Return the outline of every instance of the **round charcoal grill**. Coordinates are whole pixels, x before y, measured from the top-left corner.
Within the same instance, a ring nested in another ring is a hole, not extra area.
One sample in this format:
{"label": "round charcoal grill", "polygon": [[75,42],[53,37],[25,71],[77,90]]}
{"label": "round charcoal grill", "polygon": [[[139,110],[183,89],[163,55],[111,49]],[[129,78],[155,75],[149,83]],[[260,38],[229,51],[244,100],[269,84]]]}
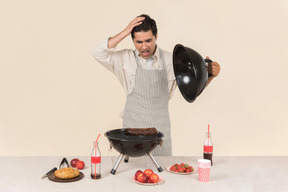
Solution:
{"label": "round charcoal grill", "polygon": [[162,137],[163,139],[164,134],[158,131],[156,135],[149,135],[145,136],[141,135],[129,135],[125,134],[125,128],[121,129],[119,129],[111,130],[106,132],[105,135],[108,139],[110,143],[110,148],[113,148],[112,147],[117,150],[120,154],[115,164],[110,173],[115,174],[118,167],[124,156],[125,156],[124,162],[128,163],[129,157],[139,157],[144,155],[148,155],[151,159],[159,172],[163,171],[163,170],[156,161],[151,152],[154,149],[163,142]]}

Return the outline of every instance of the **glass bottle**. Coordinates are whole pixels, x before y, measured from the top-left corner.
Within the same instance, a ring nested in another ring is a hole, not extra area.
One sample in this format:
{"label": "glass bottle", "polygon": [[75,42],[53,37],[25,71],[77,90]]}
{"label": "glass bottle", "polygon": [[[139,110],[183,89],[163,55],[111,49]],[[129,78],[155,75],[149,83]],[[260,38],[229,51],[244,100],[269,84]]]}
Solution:
{"label": "glass bottle", "polygon": [[[97,142],[97,143],[94,141],[93,148],[91,155],[91,178],[94,179],[100,179],[101,177],[101,153],[100,153],[98,141]],[[96,145],[94,144],[96,143]]]}
{"label": "glass bottle", "polygon": [[213,164],[212,158],[213,152],[213,145],[211,137],[211,133],[209,132],[207,132],[205,142],[204,141],[203,157],[204,159],[208,159],[211,160],[211,167]]}

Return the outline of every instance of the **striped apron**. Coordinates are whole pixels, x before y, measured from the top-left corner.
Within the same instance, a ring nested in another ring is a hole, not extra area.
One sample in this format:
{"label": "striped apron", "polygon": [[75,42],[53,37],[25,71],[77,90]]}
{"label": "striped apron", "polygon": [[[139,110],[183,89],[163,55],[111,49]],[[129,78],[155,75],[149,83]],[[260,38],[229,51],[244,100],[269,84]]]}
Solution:
{"label": "striped apron", "polygon": [[162,147],[156,147],[152,152],[153,155],[172,156],[172,147],[171,138],[170,123],[168,107],[169,98],[167,74],[165,62],[164,58],[162,58],[162,52],[160,49],[160,61],[162,65],[162,69],[160,70],[143,69],[139,61],[139,58],[135,55],[137,66],[135,78],[135,85],[132,93],[127,96],[126,102],[124,110],[123,123],[123,128],[150,128],[155,127],[156,129],[164,134],[163,142]]}

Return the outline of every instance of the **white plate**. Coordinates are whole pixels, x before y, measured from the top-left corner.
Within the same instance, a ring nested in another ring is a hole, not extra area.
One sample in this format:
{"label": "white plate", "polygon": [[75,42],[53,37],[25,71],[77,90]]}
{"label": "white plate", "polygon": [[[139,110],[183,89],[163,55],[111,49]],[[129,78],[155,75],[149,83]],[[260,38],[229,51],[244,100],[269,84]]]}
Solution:
{"label": "white plate", "polygon": [[164,183],[165,179],[164,181],[164,178],[158,175],[159,177],[159,181],[156,183],[148,183],[150,182],[146,183],[142,183],[135,179],[135,177],[132,178],[132,180],[138,184],[147,186],[151,186],[158,185]]}
{"label": "white plate", "polygon": [[185,173],[179,172],[175,172],[170,170],[170,168],[173,166],[168,166],[166,169],[170,172],[176,174],[182,175],[186,175],[193,174],[196,170],[196,168],[192,166],[194,170],[191,172],[186,173],[185,171]]}

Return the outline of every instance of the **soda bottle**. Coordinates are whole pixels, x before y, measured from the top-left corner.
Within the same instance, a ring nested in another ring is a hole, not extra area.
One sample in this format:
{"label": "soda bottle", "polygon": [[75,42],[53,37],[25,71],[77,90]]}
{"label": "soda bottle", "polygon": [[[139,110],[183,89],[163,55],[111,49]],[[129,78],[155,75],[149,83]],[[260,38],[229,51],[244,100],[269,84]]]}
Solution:
{"label": "soda bottle", "polygon": [[213,164],[212,158],[213,152],[213,145],[211,137],[211,134],[209,128],[209,124],[208,126],[208,131],[206,135],[206,138],[204,143],[203,156],[204,159],[208,159],[211,160],[211,167]]}
{"label": "soda bottle", "polygon": [[[98,141],[97,142],[94,141],[93,149],[91,155],[91,178],[94,179],[100,179],[101,177],[101,153],[100,153]],[[96,146],[95,144],[96,143]]]}

